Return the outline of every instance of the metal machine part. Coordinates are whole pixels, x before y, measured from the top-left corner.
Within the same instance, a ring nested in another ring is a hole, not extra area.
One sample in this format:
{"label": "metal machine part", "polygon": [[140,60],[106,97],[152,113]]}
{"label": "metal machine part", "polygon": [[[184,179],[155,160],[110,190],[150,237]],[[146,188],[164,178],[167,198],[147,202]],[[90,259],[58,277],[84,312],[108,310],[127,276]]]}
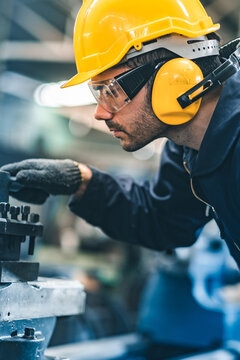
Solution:
{"label": "metal machine part", "polygon": [[66,356],[62,359],[77,360],[110,360],[145,359],[144,354],[148,344],[148,340],[139,334],[135,333],[130,333],[130,334],[118,336],[113,336],[109,338],[87,341],[83,343],[70,344],[54,347],[49,348],[46,352],[47,360],[62,360],[61,356]]}
{"label": "metal machine part", "polygon": [[[22,186],[10,177],[9,173],[0,171],[0,300],[0,360],[42,360],[46,359],[44,355],[45,350],[50,340],[55,324],[57,316],[75,315],[83,312],[85,305],[85,294],[82,285],[77,281],[53,279],[51,278],[38,278],[39,268],[39,263],[28,261],[20,261],[21,249],[21,244],[27,240],[29,241],[28,252],[30,256],[34,254],[35,238],[42,235],[43,231],[43,226],[39,220],[39,215],[31,212],[30,206],[11,206],[8,201],[8,195],[9,191],[17,191]],[[67,360],[60,357],[59,360]]]}
{"label": "metal machine part", "polygon": [[[20,281],[31,281],[36,280],[38,276],[39,264],[32,262],[20,262],[21,243],[25,242],[27,237],[29,238],[29,245],[28,254],[33,256],[35,243],[35,236],[42,236],[43,226],[39,222],[39,218],[38,214],[30,213],[30,207],[28,206],[22,206],[21,208],[17,206],[12,206],[7,202],[0,202],[0,211],[1,215],[0,222],[0,283],[4,283]],[[18,218],[21,212],[21,219]],[[30,214],[30,218],[28,221],[28,216]]]}
{"label": "metal machine part", "polygon": [[0,322],[0,359],[2,360],[7,358],[11,360],[19,359],[24,360],[40,359],[44,359],[43,355],[49,341],[55,325],[56,320],[55,316],[51,318],[44,318],[28,320],[5,322]]}
{"label": "metal machine part", "polygon": [[77,281],[54,279],[39,278],[39,281],[10,283],[4,285],[0,285],[0,296],[1,300],[0,305],[0,321],[12,321],[17,320],[58,316],[64,316],[82,313],[84,311],[85,299],[85,294],[83,290],[83,286]]}
{"label": "metal machine part", "polygon": [[1,213],[0,222],[0,284],[5,283],[21,281],[33,281],[37,279],[39,270],[39,264],[34,262],[26,262],[20,261],[21,243],[22,243],[29,239],[28,254],[33,256],[36,236],[41,236],[43,232],[43,227],[39,220],[39,215],[31,212],[30,206],[10,206],[8,199],[8,192],[11,190],[16,188],[16,183],[7,172],[0,171],[0,215]]}

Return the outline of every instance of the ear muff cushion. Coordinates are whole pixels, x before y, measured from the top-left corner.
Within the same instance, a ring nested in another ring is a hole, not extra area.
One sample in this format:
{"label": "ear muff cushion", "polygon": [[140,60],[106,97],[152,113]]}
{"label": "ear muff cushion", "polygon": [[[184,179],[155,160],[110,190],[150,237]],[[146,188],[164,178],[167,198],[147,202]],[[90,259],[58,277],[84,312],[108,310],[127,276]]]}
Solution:
{"label": "ear muff cushion", "polygon": [[[201,103],[201,98],[183,110],[176,99],[198,83],[203,80],[203,75],[199,66],[189,59],[177,58],[169,61],[161,67],[156,75],[153,85],[152,94],[152,107],[155,114],[162,122],[171,125],[179,125],[188,122],[196,115]],[[196,95],[203,90],[200,87],[192,96]]]}

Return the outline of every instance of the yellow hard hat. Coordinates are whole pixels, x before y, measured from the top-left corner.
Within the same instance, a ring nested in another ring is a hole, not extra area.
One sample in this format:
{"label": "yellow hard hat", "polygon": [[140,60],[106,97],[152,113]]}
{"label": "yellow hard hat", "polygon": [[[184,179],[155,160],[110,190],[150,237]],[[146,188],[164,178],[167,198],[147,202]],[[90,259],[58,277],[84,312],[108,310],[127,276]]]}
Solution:
{"label": "yellow hard hat", "polygon": [[83,0],[83,4],[78,14],[75,25],[74,34],[74,47],[76,64],[78,73],[61,87],[66,87],[79,84],[91,78],[117,64],[125,56],[129,49],[133,47],[137,50],[141,50],[143,43],[147,42],[165,35],[176,33],[189,37],[198,37],[215,31],[219,29],[219,24],[213,24],[212,20],[206,13],[199,0],[88,0]]}

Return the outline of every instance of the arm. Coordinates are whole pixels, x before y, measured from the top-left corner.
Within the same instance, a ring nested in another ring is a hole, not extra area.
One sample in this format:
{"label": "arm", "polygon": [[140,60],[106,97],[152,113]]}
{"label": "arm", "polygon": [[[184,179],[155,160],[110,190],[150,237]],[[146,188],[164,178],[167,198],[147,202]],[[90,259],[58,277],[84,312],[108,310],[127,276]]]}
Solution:
{"label": "arm", "polygon": [[189,177],[182,165],[182,148],[175,145],[168,141],[163,152],[159,173],[154,181],[141,183],[136,183],[129,177],[114,177],[92,168],[92,176],[81,198],[77,196],[73,196],[69,205],[71,211],[80,216],[93,225],[98,226],[106,233],[110,236],[116,239],[160,250],[191,245],[195,240],[195,232],[204,225],[208,220],[205,216],[205,206],[195,199],[190,188]]}

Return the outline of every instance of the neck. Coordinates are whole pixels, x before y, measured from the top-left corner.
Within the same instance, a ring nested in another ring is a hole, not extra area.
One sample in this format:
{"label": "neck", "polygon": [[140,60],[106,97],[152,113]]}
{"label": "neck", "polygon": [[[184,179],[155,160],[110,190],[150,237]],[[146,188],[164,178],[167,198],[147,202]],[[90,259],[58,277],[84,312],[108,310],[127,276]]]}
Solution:
{"label": "neck", "polygon": [[182,125],[171,127],[170,126],[167,135],[167,137],[174,142],[179,145],[183,145],[196,150],[199,150],[203,139],[215,109],[221,93],[222,87],[219,87],[204,97],[201,104],[199,111],[191,121]]}

